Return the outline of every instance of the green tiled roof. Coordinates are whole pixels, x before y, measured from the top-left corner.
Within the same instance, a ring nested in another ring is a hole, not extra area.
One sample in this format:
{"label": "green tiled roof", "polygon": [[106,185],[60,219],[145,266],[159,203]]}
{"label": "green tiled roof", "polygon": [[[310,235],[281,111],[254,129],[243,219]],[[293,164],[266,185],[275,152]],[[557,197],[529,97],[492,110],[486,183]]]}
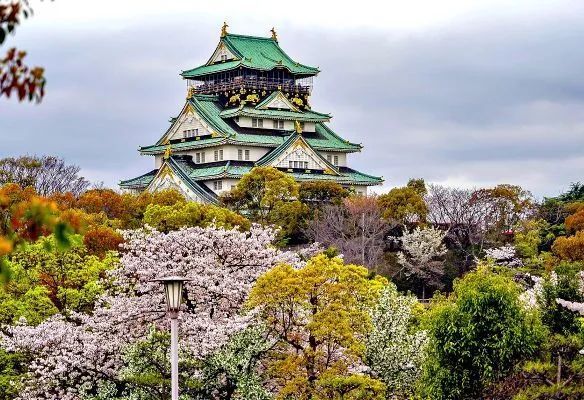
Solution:
{"label": "green tiled roof", "polygon": [[[209,180],[223,178],[241,178],[244,174],[249,172],[255,166],[253,162],[231,161],[225,161],[202,164],[196,164],[188,157],[173,156],[171,157],[192,180]],[[299,181],[321,181],[319,180],[334,181],[341,184],[354,185],[374,185],[383,183],[382,178],[365,174],[347,167],[338,167],[339,175],[324,174],[317,171],[310,173],[301,172],[297,170],[290,172],[285,169],[281,169],[289,174]]]}
{"label": "green tiled roof", "polygon": [[240,107],[222,111],[219,115],[223,118],[230,118],[238,116],[243,116],[263,118],[268,118],[285,120],[309,122],[322,122],[330,120],[331,116],[327,114],[319,113],[311,110],[296,112],[287,110],[267,109],[259,109],[251,107]]}
{"label": "green tiled roof", "polygon": [[340,176],[324,174],[313,174],[294,172],[289,172],[297,181],[333,181],[340,184],[355,185],[377,185],[383,183],[383,178],[373,176],[348,168],[340,168]]}
{"label": "green tiled roof", "polygon": [[249,171],[252,167],[251,163],[245,163],[230,161],[215,162],[204,164],[195,164],[189,158],[173,157],[176,162],[180,164],[182,169],[187,173],[190,179],[197,180],[206,180],[220,178],[238,178]]}
{"label": "green tiled roof", "polygon": [[[191,105],[200,114],[201,118],[221,136],[210,136],[202,137],[198,140],[194,139],[188,139],[183,142],[171,143],[172,151],[182,151],[226,144],[263,146],[268,147],[278,147],[287,139],[292,132],[287,135],[277,134],[268,130],[259,129],[255,132],[250,133],[248,128],[245,133],[238,130],[236,125],[232,125],[219,116],[223,110],[217,96],[209,95],[196,95],[187,101],[187,105]],[[315,132],[304,132],[303,136],[313,148],[323,151],[327,150],[332,151],[353,152],[360,151],[361,145],[349,142],[341,138],[323,123],[317,122]],[[140,147],[139,151],[143,154],[160,154],[165,151],[166,145],[162,143],[168,132],[172,129],[172,124],[163,137],[154,145]]]}
{"label": "green tiled roof", "polygon": [[268,71],[278,68],[285,68],[294,74],[307,76],[311,76],[315,75],[319,72],[318,68],[304,65],[297,62],[290,58],[282,49],[276,40],[270,38],[250,36],[232,34],[228,34],[221,38],[221,42],[233,53],[237,60],[216,63],[208,65],[204,65],[181,73],[184,78],[195,78],[211,74],[235,69],[241,66],[257,70]]}
{"label": "green tiled roof", "polygon": [[120,182],[120,186],[125,189],[143,189],[147,187],[151,182],[155,176],[158,170],[156,169],[142,175],[128,180],[124,180]]}
{"label": "green tiled roof", "polygon": [[304,132],[303,136],[313,148],[320,150],[343,151],[351,152],[360,151],[362,147],[360,144],[353,143],[340,137],[324,123],[317,123],[315,127],[316,132],[314,134],[309,132]]}
{"label": "green tiled roof", "polygon": [[[217,197],[202,181],[227,178],[239,179],[245,174],[250,172],[255,166],[253,162],[230,161],[215,162],[204,164],[195,164],[190,157],[178,156],[173,156],[164,162],[198,195],[209,202],[216,202]],[[314,170],[310,173],[294,170],[280,169],[291,175],[296,181],[331,181],[346,185],[377,185],[383,182],[382,178],[365,174],[347,167],[339,167],[339,175],[324,174]],[[153,170],[147,174],[131,179],[119,182],[122,189],[145,189],[152,181],[158,170]]]}

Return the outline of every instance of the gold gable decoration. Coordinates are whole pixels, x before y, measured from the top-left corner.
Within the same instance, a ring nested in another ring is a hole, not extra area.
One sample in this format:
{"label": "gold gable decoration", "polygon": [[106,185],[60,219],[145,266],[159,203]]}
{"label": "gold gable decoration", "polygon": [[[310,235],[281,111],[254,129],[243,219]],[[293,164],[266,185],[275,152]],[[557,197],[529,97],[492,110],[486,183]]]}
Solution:
{"label": "gold gable decoration", "polygon": [[277,42],[278,42],[277,34],[275,29],[273,26],[272,29],[270,31],[272,34],[271,39]]}
{"label": "gold gable decoration", "polygon": [[297,121],[294,121],[295,132],[300,134],[301,132],[302,134],[302,126],[299,121],[295,120]]}
{"label": "gold gable decoration", "polygon": [[189,86],[187,92],[187,96],[186,98],[187,100],[193,97],[195,93],[195,89],[194,86]]}
{"label": "gold gable decoration", "polygon": [[224,23],[221,29],[221,36],[222,38],[226,36],[227,34],[227,29],[229,26],[224,20]]}
{"label": "gold gable decoration", "polygon": [[172,153],[171,145],[172,144],[168,143],[163,156],[164,159],[167,160],[169,159]]}

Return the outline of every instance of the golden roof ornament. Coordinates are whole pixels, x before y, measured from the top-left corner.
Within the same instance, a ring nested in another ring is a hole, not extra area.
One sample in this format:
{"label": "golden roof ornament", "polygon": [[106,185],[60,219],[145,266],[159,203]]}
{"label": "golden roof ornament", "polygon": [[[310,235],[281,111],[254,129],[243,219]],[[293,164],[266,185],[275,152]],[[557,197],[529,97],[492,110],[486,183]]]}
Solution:
{"label": "golden roof ornament", "polygon": [[302,133],[302,126],[299,121],[296,120],[294,123],[295,128],[295,132],[298,133]]}
{"label": "golden roof ornament", "polygon": [[185,98],[189,99],[193,97],[195,93],[195,90],[194,86],[189,86],[187,92],[187,97]]}
{"label": "golden roof ornament", "polygon": [[171,144],[169,142],[165,150],[163,157],[166,161],[167,160],[170,158],[172,150],[171,148]]}
{"label": "golden roof ornament", "polygon": [[272,34],[271,39],[277,42],[278,42],[277,34],[275,29],[273,26],[272,29],[270,31]]}
{"label": "golden roof ornament", "polygon": [[229,26],[224,20],[224,23],[221,30],[221,36],[222,38],[226,36],[227,34],[227,29]]}

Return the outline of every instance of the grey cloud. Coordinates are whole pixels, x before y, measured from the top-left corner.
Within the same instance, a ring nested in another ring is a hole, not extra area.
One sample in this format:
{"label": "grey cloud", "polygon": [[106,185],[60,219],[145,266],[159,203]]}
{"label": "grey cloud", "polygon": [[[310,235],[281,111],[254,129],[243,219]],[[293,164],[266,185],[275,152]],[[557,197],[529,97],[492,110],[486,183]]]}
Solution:
{"label": "grey cloud", "polygon": [[[365,144],[364,152],[350,157],[353,167],[386,177],[386,187],[402,184],[414,176],[437,182],[464,182],[478,186],[502,182],[521,184],[539,196],[556,194],[574,180],[584,180],[584,165],[581,153],[584,148],[584,82],[580,76],[584,66],[584,55],[580,50],[584,29],[584,17],[574,15],[533,19],[527,16],[512,19],[459,21],[449,26],[406,35],[376,31],[330,32],[289,28],[279,32],[282,45],[296,60],[321,67],[322,72],[315,80],[312,104],[316,110],[333,113],[332,127],[348,139]],[[175,21],[104,31],[55,29],[49,32],[22,29],[13,42],[29,50],[30,58],[46,67],[49,81],[47,98],[39,107],[0,100],[0,156],[28,153],[56,154],[82,166],[90,178],[113,186],[119,180],[151,170],[153,159],[137,156],[136,147],[154,142],[168,126],[167,119],[180,111],[186,88],[178,76],[179,71],[205,62],[219,37],[214,21],[188,24]]]}

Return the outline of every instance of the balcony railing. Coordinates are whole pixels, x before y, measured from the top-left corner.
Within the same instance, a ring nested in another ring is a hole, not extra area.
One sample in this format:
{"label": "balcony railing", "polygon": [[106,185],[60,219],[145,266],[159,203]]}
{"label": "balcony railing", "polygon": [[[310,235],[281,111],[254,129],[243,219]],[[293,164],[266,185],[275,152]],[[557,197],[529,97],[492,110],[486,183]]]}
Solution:
{"label": "balcony railing", "polygon": [[264,90],[269,91],[279,90],[290,93],[310,94],[312,87],[309,85],[298,84],[294,79],[278,79],[243,77],[236,77],[232,79],[216,81],[197,81],[189,80],[189,86],[194,88],[195,93],[200,94],[204,94],[219,93],[232,90],[238,90],[242,88],[256,90]]}

